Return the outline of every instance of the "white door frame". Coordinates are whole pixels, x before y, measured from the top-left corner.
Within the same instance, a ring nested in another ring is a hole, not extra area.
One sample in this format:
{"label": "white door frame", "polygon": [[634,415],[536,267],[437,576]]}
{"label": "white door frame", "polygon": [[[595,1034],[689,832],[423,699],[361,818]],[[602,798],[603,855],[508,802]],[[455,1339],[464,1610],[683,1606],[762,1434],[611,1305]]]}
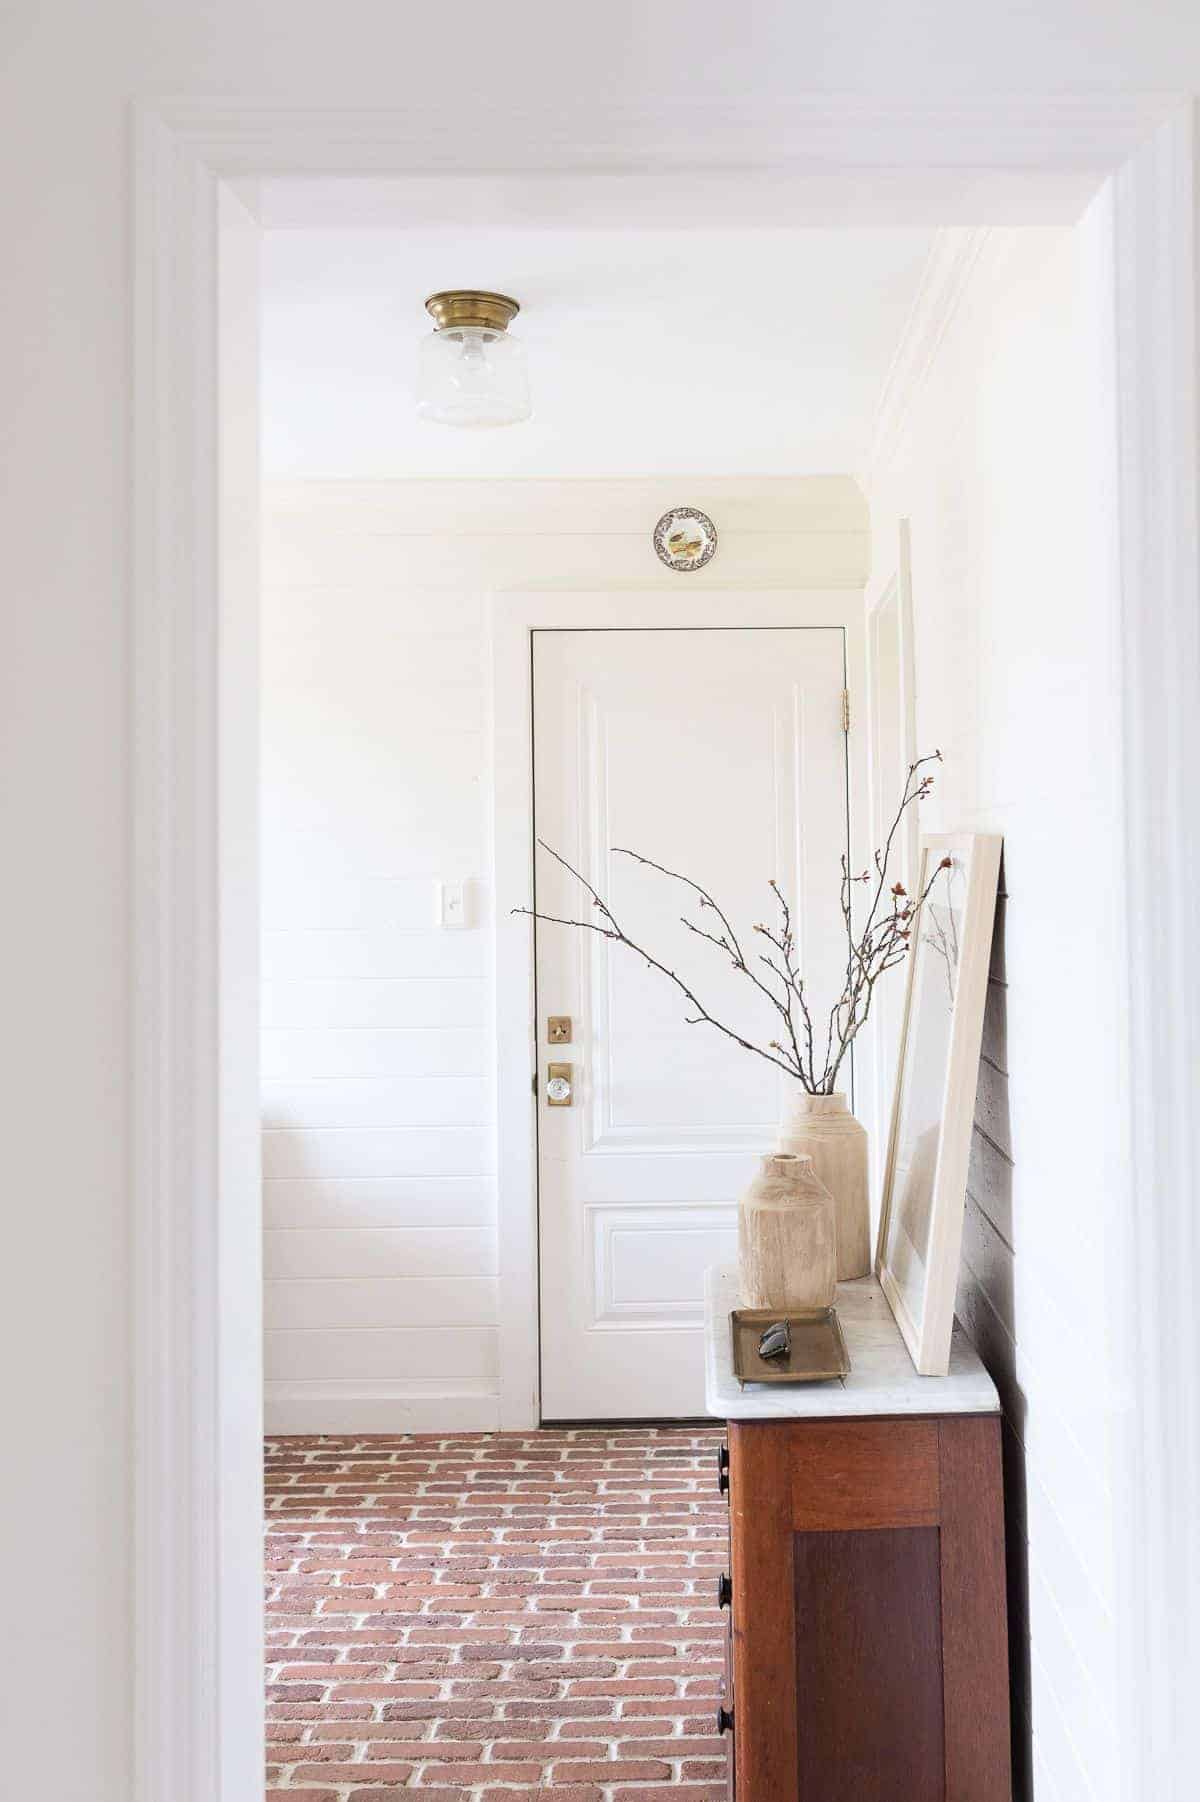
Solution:
{"label": "white door frame", "polygon": [[[510,908],[531,905],[534,810],[532,720],[532,634],[539,629],[629,629],[731,627],[832,627],[845,633],[847,685],[852,695],[863,693],[864,631],[860,589],[759,590],[733,588],[666,597],[662,590],[507,592],[489,597],[492,727],[491,887],[493,910],[500,1296],[500,1421],[503,1428],[525,1429],[540,1422],[536,1104],[530,1079],[538,1061],[533,932],[529,920],[511,915]],[[852,856],[868,855],[866,742],[855,728],[848,746]],[[867,1093],[869,1079],[860,1062],[857,1078]]]}
{"label": "white door frame", "polygon": [[223,189],[267,174],[429,174],[492,168],[499,142],[512,169],[736,176],[749,167],[853,177],[864,224],[862,170],[884,168],[879,221],[901,219],[898,179],[912,179],[913,218],[971,217],[1003,203],[1007,223],[1052,215],[1054,195],[1092,169],[1109,213],[1111,253],[1095,277],[1114,304],[1114,376],[1119,402],[1115,549],[1125,684],[1121,739],[1126,923],[1127,1069],[1153,1078],[1127,1085],[1128,1201],[1115,1268],[1128,1274],[1113,1309],[1138,1310],[1118,1468],[1128,1473],[1123,1571],[1130,1766],[1122,1793],[1182,1802],[1200,1638],[1200,1321],[1190,1297],[1197,1257],[1200,1150],[1192,1123],[1200,1044],[1200,872],[1190,787],[1200,763],[1200,534],[1197,519],[1197,138],[1192,100],[1099,95],[916,105],[902,94],[885,103],[837,97],[673,106],[648,115],[617,107],[517,115],[477,105],[467,122],[419,112],[188,100],[139,109],[133,162],[134,674],[132,701],[135,977],[132,1054],[136,1434],[135,1614],[137,1654],[135,1802],[260,1802],[262,1760],[259,1637],[249,1621],[258,1569],[258,1325],[237,1251],[255,1233],[259,1203],[231,1086],[230,1034],[244,995],[246,952],[236,942],[254,883],[225,773],[249,703],[230,676],[231,639],[217,368]]}
{"label": "white door frame", "polygon": [[[870,816],[873,844],[882,844],[895,807],[896,795],[883,792],[880,718],[881,682],[878,664],[878,631],[883,610],[893,602],[896,608],[902,769],[911,765],[922,752],[917,743],[914,632],[912,601],[910,520],[899,519],[895,560],[873,568],[864,598],[866,649],[865,707],[867,730]],[[873,1039],[871,1104],[874,1128],[869,1139],[873,1195],[880,1199],[890,1120],[891,1059],[881,1053],[878,1034]],[[911,889],[915,883],[919,851],[919,817],[911,809],[901,831],[896,875]],[[874,1024],[887,1019],[883,1003],[876,1002]],[[898,1042],[899,1032],[895,1030],[892,1042]]]}
{"label": "white door frame", "polygon": [[[890,602],[895,604],[900,665],[901,765],[910,764],[920,753],[917,744],[914,627],[912,597],[910,520],[901,517],[898,524],[895,562],[872,570],[865,596],[868,731],[872,830],[880,843],[894,810],[891,797],[880,792],[880,683],[877,665],[876,637],[881,613]],[[901,879],[913,886],[918,857],[919,821],[910,813],[902,847],[903,864],[898,868]]]}

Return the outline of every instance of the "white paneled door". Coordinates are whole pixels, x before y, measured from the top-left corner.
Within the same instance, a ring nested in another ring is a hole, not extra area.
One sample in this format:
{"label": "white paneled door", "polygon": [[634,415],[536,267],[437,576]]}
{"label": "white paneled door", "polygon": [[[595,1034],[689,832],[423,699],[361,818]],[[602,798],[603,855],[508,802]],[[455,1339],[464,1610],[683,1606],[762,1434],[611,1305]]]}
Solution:
{"label": "white paneled door", "polygon": [[[681,915],[710,930],[715,918],[685,886],[619,853],[626,847],[688,876],[712,892],[740,935],[748,960],[763,946],[753,924],[774,919],[773,877],[794,905],[805,981],[826,1018],[846,957],[839,902],[840,858],[847,846],[846,740],[843,728],[844,642],[841,628],[735,628],[536,631],[533,650],[535,830],[606,898],[625,932],[675,971],[716,1016],[764,1046],[779,1033],[780,1019],[721,951],[686,930]],[[688,1417],[704,1413],[701,1323],[704,1271],[735,1254],[735,1198],[772,1137],[790,1079],[705,1024],[688,1024],[691,1008],[673,984],[630,951],[597,934],[540,922],[536,929],[542,1415],[546,1419]],[[579,885],[541,848],[535,856],[538,911],[596,922],[601,917]],[[549,1105],[546,1069],[570,1064],[570,1105]],[[549,1042],[549,1016],[570,1018],[570,1042]]]}

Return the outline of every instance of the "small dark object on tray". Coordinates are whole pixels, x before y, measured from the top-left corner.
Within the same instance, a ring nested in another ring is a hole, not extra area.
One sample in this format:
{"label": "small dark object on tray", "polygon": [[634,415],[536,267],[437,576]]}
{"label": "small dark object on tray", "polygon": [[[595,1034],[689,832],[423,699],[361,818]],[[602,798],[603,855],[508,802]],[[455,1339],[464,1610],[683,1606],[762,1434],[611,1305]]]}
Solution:
{"label": "small dark object on tray", "polygon": [[769,1325],[761,1335],[758,1348],[759,1356],[764,1359],[786,1358],[790,1355],[791,1347],[790,1329],[787,1320],[779,1320]]}
{"label": "small dark object on tray", "polygon": [[[835,1308],[787,1312],[784,1316],[770,1310],[738,1309],[731,1313],[734,1374],[741,1383],[794,1383],[841,1379],[850,1372],[850,1360]],[[786,1342],[776,1340],[776,1335],[786,1333]]]}

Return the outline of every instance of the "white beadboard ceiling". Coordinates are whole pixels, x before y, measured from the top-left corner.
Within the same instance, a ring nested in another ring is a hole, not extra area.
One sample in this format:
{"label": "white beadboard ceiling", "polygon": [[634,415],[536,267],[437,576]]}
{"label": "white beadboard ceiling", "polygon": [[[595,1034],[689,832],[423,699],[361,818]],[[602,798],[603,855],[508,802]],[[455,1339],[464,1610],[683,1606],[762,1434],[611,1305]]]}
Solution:
{"label": "white beadboard ceiling", "polygon": [[[592,189],[580,182],[574,218],[569,184],[427,182],[420,184],[271,184],[259,200],[265,231],[263,266],[263,450],[267,476],[372,478],[655,475],[660,473],[803,474],[860,470],[866,459],[879,395],[933,242],[933,228],[770,224],[789,215],[781,195],[763,195],[750,175],[742,191],[714,189],[710,208],[702,182],[652,191],[638,181]],[[451,286],[490,286],[516,295],[524,309],[514,328],[529,350],[534,419],[499,431],[463,432],[416,421],[413,390],[417,339],[430,327],[422,306],[426,293]]]}

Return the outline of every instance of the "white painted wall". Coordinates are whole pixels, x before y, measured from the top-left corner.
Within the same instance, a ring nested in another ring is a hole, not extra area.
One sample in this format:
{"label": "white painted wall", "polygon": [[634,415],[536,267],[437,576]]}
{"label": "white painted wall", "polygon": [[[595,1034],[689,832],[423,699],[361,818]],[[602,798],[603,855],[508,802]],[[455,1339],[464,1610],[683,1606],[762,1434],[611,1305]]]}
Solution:
{"label": "white painted wall", "polygon": [[[1113,639],[1108,450],[1114,439],[1102,353],[1110,323],[1084,305],[1082,276],[1103,225],[1091,218],[1075,232],[991,233],[952,312],[932,321],[945,331],[925,375],[910,386],[886,461],[870,482],[876,581],[885,580],[900,517],[911,519],[917,740],[946,756],[925,820],[929,829],[965,827],[1004,833],[1005,868],[978,1092],[959,1310],[1004,1395],[1017,1709],[1032,1724],[1033,1790],[1040,1802],[1114,1798],[1119,1794],[1115,1553],[1109,1411],[1115,1394],[1108,1308],[1119,1289],[1105,1263],[1107,1225],[1119,1178],[1117,906],[1115,769],[1118,651]],[[1026,1545],[1029,1577],[1028,1606],[1021,1592]]]}
{"label": "white painted wall", "polygon": [[[496,1425],[496,1258],[485,988],[488,905],[477,880],[484,865],[482,599],[477,592],[431,591],[364,575],[349,587],[327,586],[328,544],[293,514],[285,527],[270,509],[263,615],[263,1090],[267,1423],[275,1431],[448,1430]],[[439,879],[468,881],[470,909],[465,929],[434,928],[434,886]],[[307,546],[316,583],[274,580],[280,536]]]}
{"label": "white painted wall", "polygon": [[[848,478],[686,483],[687,497],[713,515],[722,537],[717,559],[686,579],[657,564],[650,540],[656,518],[681,491],[678,481],[607,483],[271,483],[266,487],[262,651],[263,1081],[267,1424],[291,1432],[482,1428],[498,1424],[493,1002],[489,956],[492,897],[486,889],[489,769],[484,622],[486,589],[639,589],[656,595],[644,624],[686,621],[688,595],[728,588],[862,588],[867,544],[862,495]],[[434,892],[439,879],[467,882],[468,922],[464,930],[434,927]]]}

